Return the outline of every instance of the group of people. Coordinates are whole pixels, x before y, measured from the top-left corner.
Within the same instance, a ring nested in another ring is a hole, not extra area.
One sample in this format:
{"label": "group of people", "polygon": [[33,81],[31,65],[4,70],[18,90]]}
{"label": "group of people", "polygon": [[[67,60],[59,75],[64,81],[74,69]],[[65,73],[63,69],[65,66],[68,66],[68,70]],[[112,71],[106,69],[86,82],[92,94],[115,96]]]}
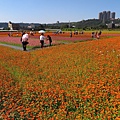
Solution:
{"label": "group of people", "polygon": [[52,44],[52,39],[50,35],[47,35],[47,37],[44,36],[44,33],[41,33],[40,38],[41,48],[45,47],[44,46],[44,41],[46,38],[49,42],[50,47]]}
{"label": "group of people", "polygon": [[[40,38],[40,47],[43,48],[44,47],[44,43],[45,39],[49,41],[49,44],[51,47],[52,43],[52,39],[50,35],[47,35],[47,37],[44,36],[44,33],[41,33]],[[28,38],[29,40],[29,36],[25,31],[24,33],[23,31],[22,36],[20,40],[22,42],[23,50],[26,51],[26,47],[28,43],[29,45]]]}
{"label": "group of people", "polygon": [[99,39],[101,34],[103,33],[100,31],[99,32],[95,31],[97,32],[92,32],[91,36],[92,38],[96,38]]}
{"label": "group of people", "polygon": [[[79,32],[78,31],[74,31],[74,35],[83,34],[85,33],[83,31]],[[74,36],[73,35],[72,31],[70,31],[70,37]]]}
{"label": "group of people", "polygon": [[[49,42],[50,47],[52,44],[52,39],[50,35],[47,35],[47,37],[44,36],[44,33],[41,33],[39,40],[40,38],[40,47],[43,48],[44,46],[44,41],[46,40],[50,41]],[[25,50],[26,52],[26,48],[27,44],[29,44],[28,40],[29,36],[26,32],[23,32],[22,35],[21,40],[24,52]],[[99,39],[101,34],[103,33],[100,31],[99,32],[95,31],[97,32],[92,32],[91,35],[92,38],[95,38]],[[72,37],[72,30],[70,33],[70,37]]]}

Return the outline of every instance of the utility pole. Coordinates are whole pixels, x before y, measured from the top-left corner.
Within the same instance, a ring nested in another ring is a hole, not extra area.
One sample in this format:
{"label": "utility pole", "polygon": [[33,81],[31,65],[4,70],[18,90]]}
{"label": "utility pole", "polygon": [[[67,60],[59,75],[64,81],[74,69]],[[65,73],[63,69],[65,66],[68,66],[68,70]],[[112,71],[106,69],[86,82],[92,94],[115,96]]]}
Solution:
{"label": "utility pole", "polygon": [[69,23],[69,29],[71,25],[70,24],[70,20]]}

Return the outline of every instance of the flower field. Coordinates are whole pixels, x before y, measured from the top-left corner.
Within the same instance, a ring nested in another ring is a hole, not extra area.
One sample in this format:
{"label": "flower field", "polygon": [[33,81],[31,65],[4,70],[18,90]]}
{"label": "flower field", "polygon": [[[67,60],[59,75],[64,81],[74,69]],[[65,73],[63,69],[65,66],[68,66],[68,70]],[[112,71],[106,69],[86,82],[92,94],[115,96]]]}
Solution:
{"label": "flower field", "polygon": [[[40,49],[33,51],[29,52],[17,51],[13,49],[1,46],[0,47],[0,104],[0,120],[119,120],[120,118],[120,36],[114,37],[101,39],[62,45],[51,47],[48,49]],[[35,44],[36,46],[40,42],[35,38],[31,38],[31,42],[32,40],[39,42]],[[14,37],[19,40],[19,37]],[[2,37],[2,39],[7,37]],[[10,37],[9,39],[14,38]]]}
{"label": "flower field", "polygon": [[[55,34],[51,32],[46,32],[45,34],[45,38],[48,34],[49,35],[53,38],[52,39],[53,42],[52,43],[53,45],[65,43],[69,43],[81,41],[91,40],[91,32],[87,32],[87,30],[84,34],[80,34],[76,35],[73,34],[73,37],[70,37],[70,32],[66,32],[63,34]],[[8,36],[9,32],[0,32],[0,42],[6,43],[9,44],[16,44],[20,45],[21,44],[20,39],[20,38],[22,34],[21,32],[13,32],[11,33],[11,37]],[[40,45],[39,38],[40,34],[37,32],[33,35],[35,36],[33,36],[29,34],[31,33],[27,32],[29,35],[29,42],[28,46],[34,46],[32,47],[38,46]],[[103,32],[101,37],[102,39],[108,37],[119,36],[120,33],[118,32],[114,32],[116,33],[112,32],[113,33],[109,32]],[[46,40],[45,39],[45,44],[49,44],[50,43]]]}

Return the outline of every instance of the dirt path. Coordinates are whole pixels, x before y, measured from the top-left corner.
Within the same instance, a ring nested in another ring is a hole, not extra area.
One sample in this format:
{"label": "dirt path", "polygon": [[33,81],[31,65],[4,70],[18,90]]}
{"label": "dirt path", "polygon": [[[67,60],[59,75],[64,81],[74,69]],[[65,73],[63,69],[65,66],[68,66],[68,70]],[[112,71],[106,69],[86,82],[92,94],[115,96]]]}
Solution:
{"label": "dirt path", "polygon": [[[1,46],[9,47],[14,49],[23,51],[23,48],[21,47],[12,45],[0,43],[0,47]],[[37,49],[41,49],[40,46],[35,46],[32,48],[27,48],[27,51],[32,51]],[[48,45],[44,45],[44,48],[49,48],[49,46]],[[52,46],[51,45],[51,47],[52,47]]]}
{"label": "dirt path", "polygon": [[23,50],[23,48],[21,47],[16,46],[12,45],[11,45],[0,43],[1,46],[4,46],[12,48],[18,50]]}

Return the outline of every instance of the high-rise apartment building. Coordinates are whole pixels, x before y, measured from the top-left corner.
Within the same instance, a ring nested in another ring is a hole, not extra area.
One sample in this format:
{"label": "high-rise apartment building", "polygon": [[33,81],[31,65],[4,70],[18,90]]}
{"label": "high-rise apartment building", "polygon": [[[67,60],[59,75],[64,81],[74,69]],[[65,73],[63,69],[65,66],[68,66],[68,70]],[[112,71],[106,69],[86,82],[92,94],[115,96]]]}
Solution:
{"label": "high-rise apartment building", "polygon": [[115,19],[115,12],[112,12],[111,14],[111,18],[114,19]]}
{"label": "high-rise apartment building", "polygon": [[107,20],[111,20],[110,19],[111,12],[109,11],[107,11]]}
{"label": "high-rise apartment building", "polygon": [[115,12],[110,13],[112,12],[110,11],[102,11],[104,12],[100,12],[99,15],[99,20],[100,20],[104,23],[108,20],[113,19],[111,20],[115,19]]}
{"label": "high-rise apartment building", "polygon": [[103,22],[104,24],[107,19],[107,12],[105,11],[103,11]]}
{"label": "high-rise apartment building", "polygon": [[103,13],[101,11],[99,14],[99,20],[102,20],[103,18]]}

